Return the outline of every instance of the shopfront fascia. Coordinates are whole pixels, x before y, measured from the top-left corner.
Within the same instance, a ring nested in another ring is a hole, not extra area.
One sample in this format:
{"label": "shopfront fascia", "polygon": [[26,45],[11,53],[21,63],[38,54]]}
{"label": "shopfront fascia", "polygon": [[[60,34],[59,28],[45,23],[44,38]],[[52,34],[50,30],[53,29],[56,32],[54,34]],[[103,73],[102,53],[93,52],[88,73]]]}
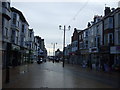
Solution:
{"label": "shopfront fascia", "polygon": [[120,54],[120,46],[113,46],[111,47],[110,48],[110,54]]}

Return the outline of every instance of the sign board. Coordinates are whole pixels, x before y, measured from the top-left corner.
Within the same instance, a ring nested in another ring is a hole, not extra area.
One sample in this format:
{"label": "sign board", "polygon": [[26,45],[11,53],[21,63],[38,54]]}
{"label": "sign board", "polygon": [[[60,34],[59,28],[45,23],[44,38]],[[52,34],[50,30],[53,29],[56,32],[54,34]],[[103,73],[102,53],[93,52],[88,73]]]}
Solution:
{"label": "sign board", "polygon": [[12,44],[12,50],[20,50],[20,47],[16,45]]}
{"label": "sign board", "polygon": [[110,48],[110,53],[113,54],[120,54],[120,46],[114,46]]}

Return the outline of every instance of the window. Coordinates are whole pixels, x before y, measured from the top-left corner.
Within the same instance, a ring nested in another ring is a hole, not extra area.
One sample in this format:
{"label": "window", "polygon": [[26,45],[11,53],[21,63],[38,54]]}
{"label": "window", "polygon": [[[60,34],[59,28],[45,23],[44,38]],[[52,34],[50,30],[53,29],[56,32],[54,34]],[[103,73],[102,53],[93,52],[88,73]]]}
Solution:
{"label": "window", "polygon": [[19,21],[17,21],[17,25],[19,28]]}
{"label": "window", "polygon": [[8,28],[5,27],[5,31],[6,31],[5,35],[7,38],[8,34]]}
{"label": "window", "polygon": [[94,38],[94,45],[96,48],[96,38]]}
{"label": "window", "polygon": [[88,35],[88,31],[86,31],[86,38]]}
{"label": "window", "polygon": [[8,29],[6,27],[6,38],[8,35]]}
{"label": "window", "polygon": [[109,34],[108,35],[108,44],[112,45],[113,43],[113,34],[111,33]]}
{"label": "window", "polygon": [[32,33],[30,33],[30,37],[32,37]]}
{"label": "window", "polygon": [[113,17],[110,17],[109,20],[109,28],[113,28]]}
{"label": "window", "polygon": [[88,41],[85,42],[85,47],[88,48]]}
{"label": "window", "polygon": [[2,6],[5,7],[6,7],[6,2],[2,2]]}
{"label": "window", "polygon": [[18,37],[16,37],[16,44],[18,44]]}
{"label": "window", "polygon": [[15,40],[15,32],[16,31],[12,30],[11,40],[14,44]]}
{"label": "window", "polygon": [[17,25],[16,24],[16,18],[17,16],[14,12],[13,17],[13,24]]}
{"label": "window", "polygon": [[104,24],[104,30],[106,30],[108,25],[108,21],[109,20],[105,19]]}
{"label": "window", "polygon": [[108,39],[108,35],[106,33],[104,36],[104,45],[107,45]]}
{"label": "window", "polygon": [[105,19],[104,23],[104,27],[105,31],[107,29],[112,29],[113,27],[113,17],[107,17],[109,18]]}
{"label": "window", "polygon": [[24,37],[21,37],[21,46],[23,46],[24,41]]}
{"label": "window", "polygon": [[97,25],[96,28],[96,34],[100,33],[99,32],[99,25]]}
{"label": "window", "polygon": [[22,25],[22,32],[24,32],[24,25]]}
{"label": "window", "polygon": [[100,45],[100,37],[97,37],[97,47],[101,46]]}
{"label": "window", "polygon": [[4,8],[9,9],[10,7],[10,3],[8,2],[2,2],[3,7],[6,7]]}

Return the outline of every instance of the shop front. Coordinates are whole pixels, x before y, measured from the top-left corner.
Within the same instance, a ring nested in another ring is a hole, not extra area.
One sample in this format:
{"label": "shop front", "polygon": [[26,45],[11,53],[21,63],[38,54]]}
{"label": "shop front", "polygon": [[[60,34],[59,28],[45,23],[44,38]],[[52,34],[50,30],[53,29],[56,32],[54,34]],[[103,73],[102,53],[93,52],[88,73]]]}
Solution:
{"label": "shop front", "polygon": [[104,64],[104,69],[103,69],[104,71],[106,64],[107,66],[108,68],[109,66],[109,71],[111,69],[113,64],[114,64],[114,54],[111,54],[110,52],[110,48],[112,47],[108,46],[104,46],[100,47],[100,62],[103,67]]}
{"label": "shop front", "polygon": [[81,49],[81,53],[82,63],[88,63],[89,59],[89,49]]}
{"label": "shop front", "polygon": [[113,46],[111,47],[110,48],[110,54],[114,56],[113,61],[114,62],[113,65],[114,68],[119,69],[120,72],[120,46]]}
{"label": "shop front", "polygon": [[92,64],[92,68],[95,69],[96,69],[96,67],[100,65],[100,53],[98,47],[92,47],[94,48],[90,48],[89,51],[89,60],[90,64],[89,64],[91,68],[91,64]]}
{"label": "shop front", "polygon": [[11,53],[11,58],[9,63],[11,64],[9,65],[16,66],[20,65],[21,55],[20,51],[20,47],[18,45],[12,44]]}

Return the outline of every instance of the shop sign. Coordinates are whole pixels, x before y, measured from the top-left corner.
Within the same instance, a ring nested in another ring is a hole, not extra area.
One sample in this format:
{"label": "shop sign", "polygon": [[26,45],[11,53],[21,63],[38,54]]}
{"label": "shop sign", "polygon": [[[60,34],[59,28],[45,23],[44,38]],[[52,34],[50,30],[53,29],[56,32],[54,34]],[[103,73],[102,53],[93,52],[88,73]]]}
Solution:
{"label": "shop sign", "polygon": [[90,49],[89,47],[89,53],[93,52],[92,51],[91,47]]}
{"label": "shop sign", "polygon": [[29,50],[26,50],[27,55],[29,52]]}
{"label": "shop sign", "polygon": [[103,52],[104,53],[108,53],[109,51],[109,47],[107,46],[102,46],[100,49],[101,54]]}
{"label": "shop sign", "polygon": [[120,52],[120,46],[114,46],[110,48],[110,53],[113,54],[119,54]]}
{"label": "shop sign", "polygon": [[89,49],[85,49],[87,50],[81,50],[81,54],[89,54]]}
{"label": "shop sign", "polygon": [[20,47],[16,45],[13,45],[12,43],[12,50],[20,50]]}
{"label": "shop sign", "polygon": [[95,47],[91,49],[91,52],[95,53],[98,52],[98,48],[96,47]]}

